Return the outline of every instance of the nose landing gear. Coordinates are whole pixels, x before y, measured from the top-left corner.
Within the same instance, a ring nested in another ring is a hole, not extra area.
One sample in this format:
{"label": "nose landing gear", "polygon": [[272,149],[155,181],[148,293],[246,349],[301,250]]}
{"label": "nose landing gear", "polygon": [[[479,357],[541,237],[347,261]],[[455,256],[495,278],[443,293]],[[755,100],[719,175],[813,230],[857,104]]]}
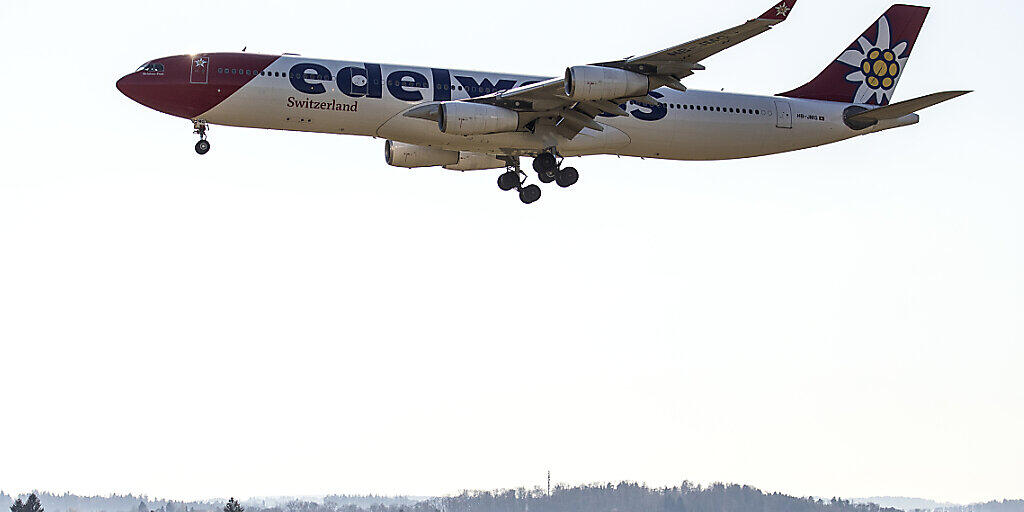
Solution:
{"label": "nose landing gear", "polygon": [[208,129],[208,124],[204,121],[198,120],[193,122],[194,124],[194,133],[200,136],[200,140],[195,144],[195,151],[200,155],[204,155],[209,151],[211,147],[210,143],[206,139],[206,133]]}

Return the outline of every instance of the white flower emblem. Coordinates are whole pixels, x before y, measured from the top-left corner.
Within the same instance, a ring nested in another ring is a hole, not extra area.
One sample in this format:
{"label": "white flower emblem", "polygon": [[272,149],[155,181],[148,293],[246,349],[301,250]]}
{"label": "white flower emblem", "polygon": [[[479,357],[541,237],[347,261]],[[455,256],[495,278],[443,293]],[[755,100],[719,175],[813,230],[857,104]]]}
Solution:
{"label": "white flower emblem", "polygon": [[848,50],[839,57],[838,61],[858,69],[845,77],[848,81],[861,84],[854,99],[854,103],[865,103],[874,98],[879,105],[890,99],[909,57],[904,55],[909,45],[906,41],[892,47],[890,26],[887,19],[884,15],[878,22],[877,40],[874,45],[865,37],[860,37],[857,42],[861,50]]}
{"label": "white flower emblem", "polygon": [[787,6],[785,2],[781,2],[780,5],[775,8],[777,11],[777,15],[784,17],[788,16],[788,14],[791,9],[791,8]]}
{"label": "white flower emblem", "polygon": [[194,64],[196,68],[201,68],[206,66],[207,60],[204,58],[199,58],[194,60]]}

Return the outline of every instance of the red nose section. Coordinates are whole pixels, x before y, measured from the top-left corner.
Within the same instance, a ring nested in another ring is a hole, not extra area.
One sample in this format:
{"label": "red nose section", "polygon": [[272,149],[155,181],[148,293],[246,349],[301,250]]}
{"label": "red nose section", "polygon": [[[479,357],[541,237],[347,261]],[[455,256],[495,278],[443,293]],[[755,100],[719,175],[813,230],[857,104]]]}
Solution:
{"label": "red nose section", "polygon": [[116,82],[116,86],[119,91],[126,96],[138,102],[143,103],[140,99],[142,96],[142,89],[140,86],[140,81],[136,75],[138,73],[133,73],[123,77]]}
{"label": "red nose section", "polygon": [[158,111],[183,118],[194,119],[209,111],[260,75],[279,57],[270,55],[224,53],[219,54],[185,55],[163,58],[152,61],[138,71],[125,76],[116,82],[117,89],[124,95],[141,104]]}

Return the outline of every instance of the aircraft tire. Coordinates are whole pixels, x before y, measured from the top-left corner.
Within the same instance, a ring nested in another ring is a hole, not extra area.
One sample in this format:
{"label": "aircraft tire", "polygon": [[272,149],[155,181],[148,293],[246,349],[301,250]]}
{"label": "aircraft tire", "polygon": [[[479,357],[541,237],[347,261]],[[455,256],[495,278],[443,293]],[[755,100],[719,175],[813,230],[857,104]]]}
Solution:
{"label": "aircraft tire", "polygon": [[556,177],[557,184],[562,188],[566,188],[571,186],[578,182],[579,176],[578,171],[572,167],[567,167],[557,172]]}
{"label": "aircraft tire", "polygon": [[197,142],[195,146],[195,151],[200,155],[205,155],[210,149],[210,143],[204,139]]}
{"label": "aircraft tire", "polygon": [[548,152],[544,152],[536,156],[533,161],[533,167],[535,171],[539,173],[550,172],[557,170],[558,164],[554,155]]}
{"label": "aircraft tire", "polygon": [[540,199],[541,195],[541,191],[540,187],[535,184],[531,184],[531,185],[524,187],[520,190],[519,194],[521,201],[525,204],[531,204],[535,202]]}
{"label": "aircraft tire", "polygon": [[503,191],[509,191],[517,187],[520,183],[518,173],[514,172],[505,172],[498,176],[498,187]]}

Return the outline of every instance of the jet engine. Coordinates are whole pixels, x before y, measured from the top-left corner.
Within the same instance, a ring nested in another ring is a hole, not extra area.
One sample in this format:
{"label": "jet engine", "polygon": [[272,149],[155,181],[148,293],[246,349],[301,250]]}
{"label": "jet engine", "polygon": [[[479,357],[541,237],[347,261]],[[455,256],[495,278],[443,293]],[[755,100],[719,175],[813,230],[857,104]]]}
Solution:
{"label": "jet engine", "polygon": [[441,103],[438,116],[438,125],[442,133],[454,135],[480,135],[515,131],[519,124],[519,114],[515,111],[492,105],[455,101]]}
{"label": "jet engine", "polygon": [[445,150],[388,140],[385,144],[385,156],[387,164],[396,167],[411,168],[443,166],[445,169],[461,171],[467,171],[503,168],[507,165],[505,161],[495,156],[481,153]]}
{"label": "jet engine", "polygon": [[468,152],[462,151],[458,163],[444,166],[445,169],[463,171],[481,170],[503,168],[507,165],[506,161],[499,159],[495,156],[482,153]]}
{"label": "jet engine", "polygon": [[621,69],[596,66],[574,66],[566,69],[564,84],[566,95],[574,100],[585,101],[611,100],[631,97],[644,96],[650,91],[651,85],[648,76]]}
{"label": "jet engine", "polygon": [[407,168],[442,166],[458,164],[460,160],[460,153],[456,151],[451,151],[387,140],[385,144],[385,157],[388,165]]}

